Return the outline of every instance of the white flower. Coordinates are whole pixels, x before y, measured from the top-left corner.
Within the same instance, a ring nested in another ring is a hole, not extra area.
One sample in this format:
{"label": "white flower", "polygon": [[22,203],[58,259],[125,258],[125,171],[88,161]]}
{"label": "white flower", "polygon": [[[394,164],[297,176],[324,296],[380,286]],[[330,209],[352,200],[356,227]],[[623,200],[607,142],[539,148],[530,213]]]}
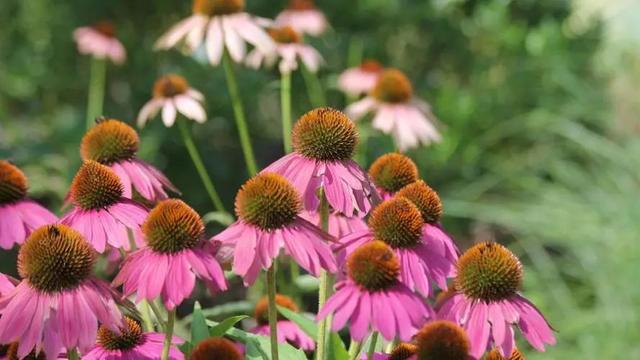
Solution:
{"label": "white flower", "polygon": [[121,42],[115,36],[115,31],[113,26],[110,22],[102,21],[90,27],[81,27],[74,30],[73,35],[80,53],[90,55],[100,59],[109,58],[114,64],[122,64],[126,58],[126,52]]}
{"label": "white flower", "polygon": [[298,59],[303,62],[309,71],[316,72],[323,61],[322,56],[312,46],[301,43],[302,39],[294,29],[288,26],[269,29],[268,33],[276,42],[275,52],[269,53],[264,53],[258,49],[254,49],[246,58],[246,64],[251,67],[258,68],[264,64],[271,67],[280,57],[279,69],[281,73],[290,73],[298,68]]}
{"label": "white flower", "polygon": [[360,66],[346,69],[345,71],[341,73],[338,79],[338,87],[344,92],[352,96],[356,96],[370,92],[374,87],[379,77],[383,70],[383,68],[381,64],[374,60],[365,60]]}
{"label": "white flower", "polygon": [[204,123],[206,120],[206,112],[201,104],[204,100],[204,96],[198,91],[190,87],[186,80],[180,76],[171,74],[158,79],[154,85],[153,92],[153,98],[144,105],[140,111],[137,120],[138,126],[143,127],[149,119],[151,119],[157,115],[158,111],[162,110],[162,119],[165,126],[170,127],[174,124],[178,112],[186,117],[199,123]]}
{"label": "white flower", "polygon": [[291,0],[288,8],[282,11],[276,18],[276,24],[280,26],[290,26],[298,32],[314,36],[318,36],[325,32],[328,27],[328,23],[324,14],[316,8],[312,0]]}

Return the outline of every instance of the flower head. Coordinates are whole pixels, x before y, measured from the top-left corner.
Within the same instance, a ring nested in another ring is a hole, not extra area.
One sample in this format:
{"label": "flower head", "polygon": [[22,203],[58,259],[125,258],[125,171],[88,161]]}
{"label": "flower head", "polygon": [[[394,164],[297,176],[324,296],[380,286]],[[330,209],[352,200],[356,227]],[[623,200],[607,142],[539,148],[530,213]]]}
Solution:
{"label": "flower head", "polygon": [[153,86],[153,98],[144,105],[138,114],[137,121],[139,127],[143,127],[147,121],[156,116],[157,112],[162,110],[162,119],[165,126],[170,127],[174,124],[178,112],[186,117],[199,123],[204,123],[206,120],[206,114],[201,102],[204,102],[204,96],[198,91],[190,87],[190,86],[184,77],[174,74],[169,74],[158,79]]}
{"label": "flower head", "polygon": [[341,112],[330,108],[319,108],[306,113],[298,121],[293,129],[292,140],[295,151],[309,158],[321,161],[332,161],[347,160],[351,158],[358,142],[358,134],[355,126],[348,117]]}
{"label": "flower head", "polygon": [[281,73],[287,74],[298,68],[298,58],[310,72],[316,72],[323,61],[322,56],[311,46],[303,43],[301,35],[290,26],[283,26],[281,27],[272,27],[266,30],[275,43],[275,52],[268,53],[264,53],[259,49],[255,49],[247,56],[246,61],[247,65],[257,69],[264,63],[268,66],[272,66],[276,61],[280,57],[279,69]]}
{"label": "flower head", "polygon": [[27,198],[28,183],[27,178],[20,169],[8,161],[4,160],[0,160],[0,247],[4,249],[10,249],[15,244],[19,244],[23,243],[26,237],[36,228],[45,224],[52,223],[57,220],[56,216],[45,208]]}
{"label": "flower head", "polygon": [[467,335],[463,329],[455,323],[444,320],[438,320],[426,324],[416,335],[415,340],[417,349],[416,353],[418,359],[460,360],[467,360],[469,357],[469,351],[470,347]]}
{"label": "flower head", "polygon": [[418,180],[419,174],[416,164],[408,157],[399,153],[388,153],[376,159],[369,168],[369,174],[384,200],[390,197],[402,188]]}
{"label": "flower head", "polygon": [[421,241],[422,229],[424,223],[422,217],[418,208],[408,200],[400,197],[385,201],[375,208],[369,219],[369,226],[372,231],[375,238],[383,241],[394,248],[410,248],[416,245]]}
{"label": "flower head", "polygon": [[288,182],[285,178],[273,173],[266,173],[262,175],[251,179],[238,191],[235,204],[236,213],[238,217],[248,224],[256,226],[264,230],[274,230],[290,224],[295,220],[302,208],[300,198],[297,192]]}
{"label": "flower head", "polygon": [[214,353],[216,360],[242,360],[244,357],[236,345],[231,341],[222,337],[210,337],[196,344],[190,355],[190,360],[207,360],[212,359]]}
{"label": "flower head", "polygon": [[[278,312],[277,323],[277,334],[279,343],[289,343],[295,347],[309,352],[315,348],[315,341],[301,330],[299,326],[285,318]],[[269,336],[270,332],[268,316],[268,301],[267,297],[263,297],[256,305],[255,312],[255,318],[258,325],[250,331],[260,335]],[[280,294],[276,294],[276,305],[286,308],[294,312],[299,312],[298,307],[292,299],[286,296]]]}
{"label": "flower head", "polygon": [[362,62],[360,66],[346,69],[343,73],[341,73],[338,79],[338,87],[344,92],[352,96],[356,96],[369,93],[374,88],[383,69],[382,65],[378,61],[369,59]]}
{"label": "flower head", "polygon": [[501,355],[498,349],[494,349],[489,352],[486,357],[485,360],[525,360],[524,356],[520,350],[516,348],[514,348],[511,354],[508,358]]}
{"label": "flower head", "polygon": [[279,14],[278,15],[275,20],[278,25],[290,26],[299,32],[308,34],[314,36],[318,36],[325,32],[328,27],[328,23],[324,14],[316,8],[314,2],[311,0],[290,0],[288,7]]}
{"label": "flower head", "polygon": [[122,44],[117,38],[114,24],[108,21],[100,21],[91,26],[78,28],[72,33],[78,47],[78,51],[82,54],[87,54],[99,59],[105,59],[107,58],[116,64],[122,64],[125,60],[126,56],[126,52]]}
{"label": "flower head", "polygon": [[[517,257],[502,245],[490,242],[484,242],[476,245],[462,255],[457,264],[457,275],[454,282],[457,293],[445,299],[438,312],[440,318],[453,321],[461,325],[467,332],[471,341],[471,355],[478,358],[489,348],[495,346],[502,355],[511,354],[515,344],[513,326],[517,325],[529,343],[539,351],[544,351],[545,344],[556,344],[552,330],[538,309],[518,292],[522,283],[523,269]],[[466,309],[464,313],[458,311],[462,306]]]}
{"label": "flower head", "polygon": [[439,222],[443,214],[443,205],[437,193],[422,180],[418,180],[401,188],[396,195],[399,197],[405,197],[417,206],[420,211],[424,221],[430,224],[435,224]]}
{"label": "flower head", "polygon": [[192,293],[195,283],[195,279],[199,278],[214,292],[226,290],[227,286],[222,269],[215,257],[216,251],[213,245],[204,240],[204,225],[199,215],[181,200],[171,199],[159,202],[149,215],[142,226],[142,233],[147,246],[134,252],[125,260],[119,273],[112,283],[117,286],[124,284],[125,296],[136,292],[138,301],[143,299],[152,300],[160,295],[167,309],[173,309]]}

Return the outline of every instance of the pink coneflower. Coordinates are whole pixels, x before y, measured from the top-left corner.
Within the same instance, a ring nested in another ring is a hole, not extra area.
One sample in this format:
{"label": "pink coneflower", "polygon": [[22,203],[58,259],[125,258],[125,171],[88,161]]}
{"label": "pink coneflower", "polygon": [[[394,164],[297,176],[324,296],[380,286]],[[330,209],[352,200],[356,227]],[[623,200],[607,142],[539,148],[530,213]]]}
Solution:
{"label": "pink coneflower", "polygon": [[244,357],[237,344],[223,337],[210,337],[195,345],[190,355],[190,360],[209,360],[213,359],[218,360],[244,360]]}
{"label": "pink coneflower", "polygon": [[99,59],[109,58],[114,64],[122,64],[126,58],[126,52],[121,42],[116,38],[115,27],[110,21],[101,21],[89,27],[81,27],[74,30],[73,35],[78,47],[78,51],[82,54],[87,54]]}
{"label": "pink coneflower", "polygon": [[322,56],[313,47],[302,42],[302,37],[292,28],[288,26],[276,27],[269,28],[268,33],[276,43],[276,52],[264,53],[258,49],[254,49],[247,57],[246,62],[249,66],[258,69],[263,63],[267,66],[272,66],[276,61],[278,57],[280,58],[279,67],[279,71],[284,74],[290,73],[298,68],[298,61],[301,61],[309,71],[316,72],[323,61]]}
{"label": "pink coneflower", "polygon": [[503,356],[501,355],[498,349],[494,349],[488,353],[486,357],[485,356],[485,360],[525,360],[524,356],[520,350],[514,347],[512,352],[509,357]]}
{"label": "pink coneflower", "polygon": [[17,281],[11,277],[7,276],[7,275],[0,273],[0,297],[5,295],[10,292],[15,288]]}
{"label": "pink coneflower", "polygon": [[[343,214],[334,211],[334,212],[329,213],[328,220],[328,233],[338,239],[357,231],[365,230],[367,229],[367,225],[364,219],[359,217],[348,217]],[[320,225],[320,214],[316,212],[303,211],[300,216],[314,224]]]}
{"label": "pink coneflower", "polygon": [[124,284],[123,291],[126,296],[136,293],[136,301],[144,299],[152,301],[160,295],[167,309],[172,310],[191,294],[194,288],[196,278],[202,280],[212,292],[225,291],[227,287],[222,268],[216,259],[213,245],[204,240],[204,225],[199,215],[181,200],[169,199],[160,202],[150,213],[142,227],[142,232],[147,246],[132,253],[125,260],[119,273],[113,281],[114,287]]}
{"label": "pink coneflower", "polygon": [[336,292],[328,300],[317,316],[319,320],[324,318],[330,314],[334,314],[332,327],[335,332],[340,329],[350,320],[350,333],[353,339],[359,341],[363,340],[370,330],[380,332],[384,338],[390,341],[397,337],[404,341],[408,341],[426,320],[433,317],[433,310],[416,294],[398,280],[401,267],[398,258],[390,247],[381,241],[372,241],[361,246],[348,256],[347,263],[347,278],[336,285]]}
{"label": "pink coneflower", "polygon": [[139,145],[139,138],[137,133],[132,127],[121,121],[114,119],[100,118],[97,124],[88,131],[83,137],[80,150],[83,160],[92,160],[108,166],[117,174],[123,186],[123,197],[132,199],[132,188],[145,199],[152,202],[168,198],[166,189],[179,194],[177,189],[160,170],[136,157]]}
{"label": "pink coneflower", "polygon": [[123,186],[119,178],[112,169],[93,160],[86,160],[82,165],[72,181],[69,197],[75,207],[61,219],[62,223],[70,226],[80,232],[95,249],[98,253],[103,253],[108,245],[130,251],[131,246],[128,235],[127,229],[137,231],[147,215],[147,210],[142,206],[129,199],[123,198]]}
{"label": "pink coneflower", "polygon": [[16,244],[22,244],[27,236],[37,227],[57,221],[57,217],[45,208],[31,200],[26,198],[28,186],[27,178],[21,170],[6,160],[0,160],[0,247],[4,249],[10,249]]}
{"label": "pink coneflower", "polygon": [[374,60],[365,60],[360,66],[346,69],[345,71],[341,73],[338,79],[338,86],[342,91],[351,96],[357,96],[368,93],[374,88],[383,70],[382,64]]}
{"label": "pink coneflower", "polygon": [[[373,360],[418,360],[416,355],[417,349],[416,344],[401,342],[395,345],[390,353],[374,353],[372,359]],[[360,360],[368,360],[368,354],[363,353]],[[439,358],[433,358],[436,359],[441,359]],[[444,358],[441,360],[445,360]]]}
{"label": "pink coneflower", "polygon": [[364,217],[372,207],[372,203],[379,199],[374,186],[368,176],[351,157],[358,141],[358,134],[354,124],[344,113],[331,108],[317,108],[303,115],[295,124],[292,135],[294,152],[283,157],[267,167],[263,172],[276,172],[287,178],[302,195],[305,209],[309,211],[316,211],[320,203],[318,191],[321,187],[329,205],[336,211],[344,214],[349,217],[356,216]]}
{"label": "pink coneflower", "polygon": [[446,300],[437,313],[440,318],[450,320],[460,324],[468,333],[471,343],[471,355],[479,359],[486,350],[495,346],[502,355],[511,354],[515,345],[513,325],[517,325],[529,343],[539,351],[544,351],[546,344],[554,345],[556,341],[551,328],[538,309],[518,292],[523,280],[523,270],[519,259],[505,247],[496,243],[484,242],[476,245],[463,254],[456,265],[457,271],[455,286],[458,292]]}
{"label": "pink coneflower", "polygon": [[263,29],[264,26],[270,25],[271,21],[253,16],[245,12],[245,0],[193,0],[193,15],[181,21],[174,26],[156,42],[156,49],[168,49],[175,46],[184,39],[188,49],[191,53],[204,44],[209,61],[213,65],[218,65],[222,58],[225,49],[234,61],[241,62],[246,54],[246,42],[250,43],[264,53],[271,53],[274,48],[273,42]]}
{"label": "pink coneflower", "polygon": [[423,145],[427,145],[433,142],[438,142],[442,139],[434,124],[436,119],[427,103],[414,97],[411,83],[403,73],[396,69],[386,69],[380,76],[376,84],[367,97],[348,106],[345,112],[355,120],[359,120],[368,113],[374,111],[373,127],[387,134],[391,134],[399,150],[403,151]]}
{"label": "pink coneflower", "polygon": [[290,0],[289,6],[278,15],[275,20],[278,25],[285,26],[290,26],[297,31],[304,34],[308,34],[314,36],[318,36],[325,32],[328,27],[328,23],[324,14],[316,8],[314,2],[311,0]]}
{"label": "pink coneflower", "polygon": [[[124,317],[124,325],[117,333],[102,325],[98,331],[96,345],[81,357],[84,360],[149,360],[159,359],[162,352],[163,346],[164,334],[152,332],[150,333],[144,333],[139,322],[129,317]],[[169,350],[168,360],[182,360],[185,358],[183,353],[176,347],[184,342],[179,337],[173,337],[172,345]]]}
{"label": "pink coneflower", "polygon": [[18,255],[18,270],[22,280],[12,292],[4,295],[0,301],[0,343],[9,343],[19,341],[18,357],[23,358],[32,351],[44,350],[48,359],[56,358],[62,348],[86,350],[94,344],[99,323],[115,331],[121,324],[122,315],[115,302],[121,297],[105,283],[92,275],[96,259],[94,250],[85,240],[80,233],[64,225],[46,225],[35,230],[24,243]]}
{"label": "pink coneflower", "polygon": [[447,289],[447,279],[453,276],[455,260],[447,257],[445,245],[439,241],[440,239],[427,237],[423,231],[424,221],[418,208],[406,198],[400,197],[386,200],[373,210],[368,221],[369,229],[353,233],[338,240],[342,244],[336,247],[344,249],[344,254],[338,255],[339,259],[347,256],[364,244],[377,240],[383,241],[392,249],[397,257],[401,267],[400,280],[411,290],[415,289],[428,298],[432,293],[431,282],[435,282],[441,289]]}
{"label": "pink coneflower", "polygon": [[293,186],[283,177],[274,173],[262,173],[246,182],[238,192],[235,203],[236,214],[240,219],[213,238],[222,242],[222,246],[233,248],[233,271],[243,277],[245,285],[253,284],[261,269],[268,269],[282,248],[303,268],[317,277],[322,269],[332,272],[337,270],[334,257],[330,248],[326,241],[334,238],[299,216],[301,209],[301,199]]}
{"label": "pink coneflower", "polygon": [[165,126],[170,127],[174,124],[178,112],[179,113],[190,119],[203,124],[206,120],[206,114],[201,102],[204,102],[204,96],[198,91],[190,87],[187,81],[181,76],[173,74],[169,74],[158,79],[155,83],[153,89],[153,98],[142,107],[137,118],[137,123],[139,127],[143,127],[147,121],[155,117],[158,111],[162,110],[162,119]]}
{"label": "pink coneflower", "polygon": [[372,164],[369,169],[369,174],[377,188],[378,192],[383,200],[391,198],[395,193],[405,186],[411,184],[419,179],[419,173],[416,164],[408,157],[399,153],[388,153],[377,158]]}
{"label": "pink coneflower", "polygon": [[[293,322],[284,318],[278,313],[277,326],[278,343],[288,343],[297,348],[307,351],[311,351],[315,349],[315,341],[310,337],[297,325]],[[266,296],[256,304],[255,313],[255,318],[258,324],[251,332],[259,335],[270,336],[270,331],[268,317],[268,300]],[[298,307],[292,299],[284,295],[276,294],[276,305],[283,307],[298,313]]]}

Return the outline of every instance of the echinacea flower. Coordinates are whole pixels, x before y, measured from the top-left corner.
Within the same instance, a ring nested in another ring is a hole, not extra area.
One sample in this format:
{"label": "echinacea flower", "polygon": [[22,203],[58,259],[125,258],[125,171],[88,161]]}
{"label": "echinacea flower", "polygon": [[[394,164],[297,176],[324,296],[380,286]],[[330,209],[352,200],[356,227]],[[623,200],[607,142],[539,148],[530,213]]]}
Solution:
{"label": "echinacea flower", "polygon": [[[98,331],[96,344],[87,353],[82,356],[82,360],[150,360],[159,359],[163,349],[164,334],[152,332],[145,333],[142,329],[140,323],[136,320],[130,317],[125,316],[123,322],[124,326],[119,329],[119,332],[115,332],[104,326],[100,326]],[[174,336],[169,351],[168,360],[182,360],[185,358],[183,353],[176,347],[184,342],[181,339]]]}
{"label": "echinacea flower", "polygon": [[278,57],[280,58],[279,71],[284,74],[290,73],[298,68],[298,60],[300,60],[309,71],[316,72],[323,61],[322,56],[310,45],[304,44],[300,35],[292,28],[288,26],[282,27],[273,27],[268,29],[268,33],[276,43],[275,52],[264,53],[258,49],[251,50],[246,59],[247,65],[256,69],[260,67],[263,63],[267,66],[272,66],[276,61]]}
{"label": "echinacea flower", "polygon": [[513,350],[510,356],[506,357],[501,355],[498,349],[494,349],[489,352],[485,358],[485,360],[525,360],[525,358],[521,351],[517,348],[513,348]]}
{"label": "echinacea flower", "polygon": [[28,186],[27,178],[20,169],[8,161],[4,160],[0,160],[0,247],[4,249],[10,249],[16,244],[22,244],[27,236],[35,229],[43,225],[56,222],[58,218],[48,210],[35,202],[26,197]]}
{"label": "echinacea flower", "polygon": [[315,276],[319,276],[321,268],[334,273],[337,269],[334,256],[327,242],[334,239],[308,221],[300,217],[301,207],[301,199],[295,188],[283,177],[274,173],[264,172],[247,181],[238,192],[235,202],[235,209],[239,220],[217,235],[213,239],[221,242],[223,247],[233,249],[233,271],[242,277],[245,285],[253,284],[261,269],[269,269],[282,248],[303,268]]}
{"label": "echinacea flower", "polygon": [[96,278],[92,275],[96,259],[94,250],[80,233],[65,225],[44,225],[32,233],[21,248],[18,257],[18,271],[22,279],[13,292],[4,295],[0,302],[0,343],[10,343],[19,340],[18,357],[23,358],[31,352],[44,350],[47,359],[55,359],[62,348],[72,349],[77,347],[82,351],[87,349],[95,343],[99,323],[114,331],[121,325],[122,315],[116,303],[120,296],[103,281]]}
{"label": "echinacea flower", "polygon": [[419,179],[419,173],[416,164],[408,157],[399,153],[388,153],[377,158],[370,167],[368,172],[370,176],[377,188],[378,192],[383,200],[391,198],[394,194],[405,186],[411,184]]}
{"label": "echinacea flower", "polygon": [[285,156],[268,166],[263,172],[274,172],[280,174],[289,180],[302,196],[305,210],[317,211],[320,201],[317,190],[322,189],[328,203],[335,211],[340,212],[349,217],[355,216],[364,217],[372,207],[372,202],[378,201],[378,195],[369,177],[351,157],[358,141],[358,134],[354,124],[344,113],[331,108],[317,108],[306,113],[295,124],[292,135],[293,146],[295,151]]}
{"label": "echinacea flower", "polygon": [[275,20],[276,24],[283,26],[290,26],[297,31],[304,34],[308,34],[314,36],[318,36],[325,32],[328,27],[328,23],[324,13],[316,8],[313,0],[290,0],[287,8],[279,13]]}
{"label": "echinacea flower", "polygon": [[[367,225],[364,219],[359,217],[348,217],[341,213],[333,211],[329,213],[328,220],[328,227],[327,232],[331,235],[338,239],[357,231],[365,230],[367,229]],[[320,214],[317,212],[303,211],[300,216],[316,225],[320,226]]]}
{"label": "echinacea flower", "polygon": [[11,277],[7,276],[7,275],[0,273],[0,297],[5,295],[10,292],[15,288],[17,281]]}
{"label": "echinacea flower", "polygon": [[400,197],[395,197],[383,202],[372,211],[368,221],[369,229],[353,233],[338,240],[340,244],[335,247],[343,250],[338,259],[346,257],[362,245],[374,241],[382,241],[390,247],[397,257],[401,268],[400,279],[411,291],[415,289],[423,295],[428,297],[432,294],[431,283],[435,282],[441,289],[447,289],[447,279],[453,276],[455,268],[455,260],[447,257],[446,248],[439,238],[427,237],[424,231],[424,221],[418,208],[406,198]]}
{"label": "echinacea flower", "polygon": [[143,127],[147,121],[155,117],[160,109],[162,112],[162,119],[165,126],[169,127],[173,126],[178,112],[186,117],[199,123],[204,123],[206,120],[206,114],[201,102],[205,101],[203,94],[192,88],[190,86],[184,77],[173,74],[169,74],[158,79],[155,83],[153,89],[153,98],[144,105],[140,111],[137,118],[137,123],[139,127]]}
{"label": "echinacea flower", "polygon": [[103,253],[108,245],[130,251],[131,246],[127,229],[132,230],[135,234],[147,215],[147,211],[144,207],[129,199],[123,198],[123,186],[118,176],[112,169],[93,160],[85,160],[75,176],[70,187],[69,198],[75,207],[61,219],[61,223],[68,225],[79,231],[94,248],[98,253]]}
{"label": "echinacea flower", "polygon": [[91,26],[76,28],[73,33],[73,37],[77,44],[78,50],[81,54],[85,54],[90,55],[98,59],[108,59],[117,64],[122,64],[126,58],[126,52],[121,42],[116,38],[115,27],[110,21],[101,21]]}
{"label": "echinacea flower", "polygon": [[[409,343],[401,342],[395,345],[389,354],[383,353],[374,353],[372,359],[373,360],[418,360],[416,357],[417,348],[415,344]],[[368,360],[368,353],[363,353],[360,360]]]}
{"label": "echinacea flower", "polygon": [[[308,335],[295,323],[283,317],[278,312],[277,324],[277,341],[280,343],[288,343],[297,348],[307,351],[312,351],[315,347],[315,341]],[[263,297],[256,305],[255,312],[255,318],[258,325],[251,330],[251,332],[259,335],[270,336],[270,332],[268,316],[268,301],[267,297]],[[276,294],[275,300],[277,305],[288,309],[294,312],[299,312],[298,308],[294,301],[290,298],[280,294]]]}
{"label": "echinacea flower", "polygon": [[349,330],[352,338],[358,341],[363,340],[370,330],[379,332],[388,341],[398,338],[403,341],[408,341],[425,321],[433,317],[433,310],[420,297],[398,280],[401,272],[401,266],[398,258],[392,249],[382,241],[372,241],[359,247],[348,256],[347,263],[347,278],[339,282],[336,286],[336,291],[327,301],[316,317],[320,320],[331,314],[334,315],[332,329],[337,332],[350,320]]}
{"label": "echinacea flower", "polygon": [[93,160],[110,167],[118,176],[123,186],[123,197],[132,199],[132,188],[145,199],[152,202],[168,198],[166,189],[179,194],[177,189],[160,170],[136,157],[140,140],[138,134],[132,127],[121,121],[114,119],[100,118],[97,124],[88,131],[84,136],[81,143],[80,152],[83,160]]}
{"label": "echinacea flower", "polygon": [[269,20],[255,17],[245,12],[245,0],[193,0],[193,15],[181,21],[174,26],[156,42],[155,47],[159,49],[168,49],[174,47],[184,39],[190,53],[194,51],[204,44],[209,61],[213,65],[218,65],[221,61],[225,49],[235,62],[241,62],[246,54],[246,42],[250,43],[264,53],[271,53],[274,48],[273,42],[262,27],[272,24]]}
{"label": "echinacea flower", "polygon": [[382,64],[375,60],[366,60],[362,62],[360,66],[349,68],[341,73],[338,79],[338,88],[350,96],[357,96],[369,93],[375,86],[383,70]]}
{"label": "echinacea flower", "polygon": [[496,347],[501,355],[511,354],[515,346],[513,325],[519,328],[527,341],[538,351],[544,351],[546,344],[552,345],[556,342],[552,329],[538,309],[518,291],[522,284],[523,270],[519,259],[505,247],[497,243],[483,242],[472,247],[462,255],[456,265],[457,273],[455,279],[456,294],[448,298],[438,311],[438,317],[456,322],[466,330],[471,343],[471,355],[478,358],[490,348]]}
{"label": "echinacea flower", "polygon": [[348,106],[345,112],[356,121],[360,119],[370,112],[375,112],[372,123],[373,127],[387,134],[391,134],[399,150],[404,151],[441,140],[441,136],[434,125],[436,119],[427,103],[414,97],[412,84],[402,72],[396,69],[386,69],[380,75],[374,87],[366,97]]}
{"label": "echinacea flower", "polygon": [[209,337],[195,345],[190,355],[190,360],[209,360],[213,359],[228,360],[242,360],[244,357],[236,344],[228,339],[221,337]]}
{"label": "echinacea flower", "polygon": [[204,225],[199,215],[185,203],[176,198],[160,201],[150,213],[141,228],[146,246],[130,254],[123,263],[120,271],[113,281],[114,287],[124,284],[123,291],[126,296],[136,293],[136,301],[144,299],[152,301],[160,295],[166,308],[172,310],[192,294],[197,277],[204,282],[212,292],[225,291],[227,286],[223,271],[217,260],[214,246],[204,239]]}

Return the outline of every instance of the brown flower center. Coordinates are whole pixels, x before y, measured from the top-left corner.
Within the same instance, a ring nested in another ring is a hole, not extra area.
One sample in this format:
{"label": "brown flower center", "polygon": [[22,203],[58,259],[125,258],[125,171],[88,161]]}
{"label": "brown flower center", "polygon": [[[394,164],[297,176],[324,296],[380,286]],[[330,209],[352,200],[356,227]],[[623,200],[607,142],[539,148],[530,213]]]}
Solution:
{"label": "brown flower center", "polygon": [[155,83],[153,87],[153,96],[156,98],[170,98],[187,92],[189,88],[189,84],[184,77],[174,74],[168,74],[158,79]]}
{"label": "brown flower center", "polygon": [[26,195],[28,186],[26,177],[22,171],[8,161],[4,160],[0,160],[0,205],[14,202],[23,199]]}
{"label": "brown flower center", "polygon": [[373,210],[369,219],[368,223],[376,239],[381,240],[393,248],[406,248],[411,247],[419,243],[424,223],[417,207],[408,200],[404,198],[392,198],[383,202]]}
{"label": "brown flower center", "polygon": [[404,197],[408,199],[417,206],[420,211],[425,222],[432,224],[436,223],[441,219],[443,212],[443,205],[437,193],[422,180],[418,180],[400,189],[396,194],[399,197]]}
{"label": "brown flower center", "polygon": [[417,353],[417,349],[416,345],[409,343],[398,343],[393,349],[389,355],[388,360],[406,360]]}
{"label": "brown flower center", "polygon": [[383,102],[394,103],[403,103],[408,101],[411,99],[413,92],[412,85],[408,78],[400,71],[396,69],[386,69],[381,74],[372,92],[372,96]]}
{"label": "brown flower center", "polygon": [[525,360],[525,358],[523,354],[516,348],[514,348],[511,354],[508,359],[502,356],[498,350],[494,348],[491,352],[489,352],[485,360]]}
{"label": "brown flower center", "polygon": [[288,9],[293,10],[303,11],[306,10],[311,10],[315,9],[315,5],[313,0],[290,0],[289,3]]}
{"label": "brown flower center", "polygon": [[227,15],[237,13],[244,11],[245,5],[245,0],[193,0],[192,9],[194,14],[199,14],[206,15],[211,17],[221,15]]}
{"label": "brown flower center", "polygon": [[376,240],[362,245],[355,250],[347,259],[347,267],[350,278],[357,284],[370,291],[377,291],[384,290],[396,284],[400,269],[400,265],[398,259],[390,247],[381,241]]}
{"label": "brown flower center", "polygon": [[93,25],[93,29],[98,32],[105,36],[113,38],[117,35],[116,34],[115,27],[113,23],[109,21],[99,21]]}
{"label": "brown flower center", "polygon": [[363,71],[371,73],[379,73],[383,71],[383,67],[380,62],[370,59],[366,59],[361,63],[360,68]]}
{"label": "brown flower center", "polygon": [[389,153],[378,158],[374,161],[369,170],[369,174],[376,185],[386,191],[391,193],[395,193],[403,187],[418,180],[419,175],[417,167],[413,161],[407,156],[397,153]]}
{"label": "brown flower center", "polygon": [[333,161],[350,159],[358,142],[358,134],[355,126],[351,120],[343,113],[337,110],[326,107],[324,108],[317,108],[306,113],[298,120],[294,127],[292,134],[292,140],[295,151],[310,159],[329,161]]}
{"label": "brown flower center", "polygon": [[74,288],[91,275],[96,260],[94,251],[80,233],[65,225],[46,225],[37,229],[27,238],[18,255],[18,270],[21,277],[28,280],[32,287],[45,292],[56,292]]}
{"label": "brown flower center", "polygon": [[105,208],[118,202],[123,193],[123,186],[119,178],[112,169],[95,161],[86,160],[76,174],[72,182],[70,190],[71,200],[79,207],[86,210]]}
{"label": "brown flower center", "polygon": [[275,27],[268,29],[268,33],[273,40],[278,43],[283,44],[300,43],[301,39],[300,35],[290,26],[284,26],[282,27]]}
{"label": "brown flower center", "polygon": [[9,360],[46,360],[46,355],[42,351],[37,354],[33,351],[26,356],[21,358],[18,356],[19,342],[15,342],[8,345],[4,359]]}
{"label": "brown flower center", "polygon": [[84,160],[93,160],[103,164],[109,165],[116,162],[133,158],[138,150],[139,142],[139,138],[137,133],[132,127],[121,121],[113,119],[105,119],[100,121],[85,134],[82,140],[80,149],[81,155]]}
{"label": "brown flower center", "polygon": [[291,185],[287,179],[275,173],[262,173],[247,181],[238,192],[235,203],[236,215],[245,222],[256,226],[264,230],[270,230],[277,229],[289,224],[294,221],[301,209],[302,205],[300,197],[295,188]]}
{"label": "brown flower center", "polygon": [[146,220],[142,226],[142,231],[145,236],[146,241],[150,248],[156,252],[165,253],[176,253],[186,249],[192,248],[198,244],[204,235],[204,225],[198,213],[181,200],[175,199],[168,199],[160,202],[151,210]]}
{"label": "brown flower center", "polygon": [[[268,324],[268,298],[265,296],[258,301],[256,305],[254,315],[256,320],[258,324],[263,325]],[[298,312],[299,311],[298,307],[295,303],[290,297],[280,294],[276,294],[276,303],[277,305],[288,309],[294,312]],[[278,312],[278,321],[286,319]]]}
{"label": "brown flower center", "polygon": [[99,329],[97,335],[97,344],[104,349],[113,351],[116,350],[124,351],[132,349],[141,344],[144,339],[143,331],[139,322],[129,317],[125,316],[123,321],[124,327],[120,328],[120,334],[115,333],[103,325]]}
{"label": "brown flower center", "polygon": [[235,344],[229,340],[221,337],[210,337],[198,343],[192,351],[190,356],[190,360],[242,360],[243,356],[237,348]]}
{"label": "brown flower center", "polygon": [[457,263],[457,275],[455,279],[455,287],[470,298],[490,302],[504,300],[516,294],[522,283],[523,277],[523,271],[522,266],[518,258],[504,246],[491,242],[483,242],[472,247],[461,256]]}
{"label": "brown flower center", "polygon": [[438,320],[426,324],[418,333],[415,338],[417,346],[417,356],[419,360],[467,360],[470,347],[468,338],[464,330],[459,326],[452,322],[444,320]]}

